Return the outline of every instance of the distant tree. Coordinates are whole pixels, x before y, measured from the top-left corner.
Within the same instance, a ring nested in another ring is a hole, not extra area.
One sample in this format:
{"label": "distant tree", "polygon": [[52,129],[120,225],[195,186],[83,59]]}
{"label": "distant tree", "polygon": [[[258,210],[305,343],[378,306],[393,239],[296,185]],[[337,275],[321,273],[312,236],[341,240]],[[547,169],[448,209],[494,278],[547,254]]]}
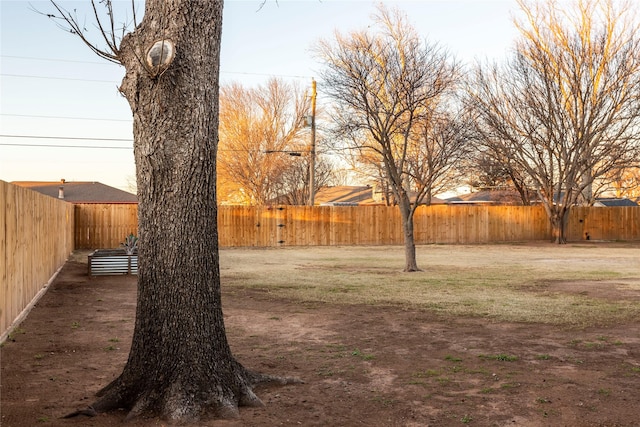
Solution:
{"label": "distant tree", "polygon": [[640,202],[640,166],[630,166],[626,168],[614,169],[609,173],[597,180],[596,179],[597,188],[593,193],[597,195],[604,195],[606,193],[613,193],[618,198],[623,198],[636,199]]}
{"label": "distant tree", "polygon": [[316,51],[326,67],[321,73],[322,87],[336,105],[333,116],[337,132],[349,149],[359,152],[363,158],[373,159],[371,164],[383,166],[383,172],[401,212],[405,249],[405,271],[417,271],[414,235],[413,214],[429,189],[428,180],[411,175],[424,165],[417,161],[417,154],[425,151],[416,146],[424,142],[424,130],[428,129],[429,121],[446,101],[448,92],[453,90],[459,76],[459,68],[445,51],[436,45],[423,43],[413,27],[407,22],[407,18],[399,12],[390,13],[381,5],[370,29],[351,33],[347,36],[336,34],[335,42],[321,41]]}
{"label": "distant tree", "polygon": [[99,55],[123,65],[127,71],[119,89],[129,102],[133,115],[134,148],[139,206],[139,239],[138,294],[135,326],[130,354],[122,373],[98,393],[99,399],[89,408],[70,415],[93,414],[122,408],[128,411],[127,419],[145,415],[157,415],[176,423],[194,423],[203,416],[237,417],[239,405],[261,405],[253,390],[258,383],[277,379],[250,372],[233,357],[226,338],[221,303],[217,224],[216,187],[216,151],[218,140],[218,88],[222,1],[146,0],[144,19],[120,40],[114,32],[115,25],[112,1],[100,1],[106,8],[107,17],[102,23],[96,2],[92,3],[106,46],[102,48],[90,42],[75,15],[56,5],[58,16]]}
{"label": "distant tree", "polygon": [[[308,118],[311,113],[310,99],[300,85],[288,83],[273,77],[263,86],[248,88],[236,83],[221,87],[220,99],[220,146],[218,160],[218,174],[220,197],[255,205],[263,205],[275,201],[279,203],[306,204],[309,198],[309,174],[311,157]],[[322,155],[314,153],[316,157],[314,188],[324,185],[331,176],[331,166]]]}
{"label": "distant tree", "polygon": [[[249,204],[263,205],[276,198],[287,174],[287,169],[294,168],[301,158],[293,158],[289,154],[308,154],[309,132],[305,130],[307,117],[310,113],[310,104],[308,98],[299,86],[286,83],[279,79],[271,78],[266,85],[253,88],[246,88],[236,83],[221,87],[220,96],[220,142],[218,164],[218,174],[220,182],[237,190],[242,189]],[[304,185],[304,181],[300,181],[300,186]]]}
{"label": "distant tree", "polygon": [[[306,155],[294,159],[284,171],[280,181],[275,188],[278,195],[277,200],[278,204],[293,205],[307,205],[309,202],[309,189],[310,156]],[[332,161],[327,157],[316,152],[314,183],[314,187],[315,191],[334,182],[334,166]]]}
{"label": "distant tree", "polygon": [[565,243],[565,226],[571,205],[589,202],[592,198],[591,188],[595,179],[635,161],[640,156],[637,131],[640,124],[640,50],[637,26],[628,8],[617,9],[611,0],[581,0],[561,11],[557,1],[547,0],[530,4],[518,0],[526,18],[526,22],[516,22],[521,34],[516,46],[514,57],[501,68],[497,65],[477,67],[469,95],[469,105],[476,109],[483,143],[497,159],[507,159],[527,174],[527,180],[537,193],[549,217],[555,243]]}

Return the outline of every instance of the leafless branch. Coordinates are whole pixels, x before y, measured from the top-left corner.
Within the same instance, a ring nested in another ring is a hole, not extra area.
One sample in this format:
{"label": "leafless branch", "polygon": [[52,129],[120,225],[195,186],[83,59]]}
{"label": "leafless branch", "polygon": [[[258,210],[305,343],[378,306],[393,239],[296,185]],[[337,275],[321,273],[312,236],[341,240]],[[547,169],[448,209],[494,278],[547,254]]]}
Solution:
{"label": "leafless branch", "polygon": [[[87,30],[85,26],[81,24],[79,19],[75,10],[72,12],[60,6],[55,0],[50,0],[57,13],[46,13],[36,9],[33,5],[29,5],[33,11],[47,17],[55,22],[58,27],[65,31],[78,36],[87,47],[97,55],[111,62],[120,64],[119,56],[118,43],[115,33],[115,28],[113,12],[111,1],[104,2],[107,9],[110,30],[105,31],[97,6],[93,0],[91,2],[95,20],[103,40],[106,44],[106,48],[101,48],[87,37]],[[126,27],[123,25],[123,35]]]}

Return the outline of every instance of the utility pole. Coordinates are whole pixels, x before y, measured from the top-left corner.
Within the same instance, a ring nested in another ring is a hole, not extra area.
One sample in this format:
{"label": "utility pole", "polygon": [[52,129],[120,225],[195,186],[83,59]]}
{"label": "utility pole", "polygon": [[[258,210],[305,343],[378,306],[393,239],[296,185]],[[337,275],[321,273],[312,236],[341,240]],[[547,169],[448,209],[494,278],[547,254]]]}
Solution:
{"label": "utility pole", "polygon": [[315,168],[316,146],[316,125],[315,121],[316,111],[316,81],[312,78],[311,107],[311,142],[310,147],[309,170],[309,198],[308,202],[309,206],[314,206],[315,190]]}

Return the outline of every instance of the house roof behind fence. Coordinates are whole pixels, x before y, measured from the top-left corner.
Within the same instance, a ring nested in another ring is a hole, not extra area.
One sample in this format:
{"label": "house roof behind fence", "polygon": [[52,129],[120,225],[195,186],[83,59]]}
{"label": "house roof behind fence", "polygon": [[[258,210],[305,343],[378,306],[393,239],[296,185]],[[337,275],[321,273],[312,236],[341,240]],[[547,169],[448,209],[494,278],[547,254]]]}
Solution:
{"label": "house roof behind fence", "polygon": [[368,186],[331,186],[329,187],[322,187],[318,189],[315,195],[315,204],[323,205],[324,204],[351,204],[355,205],[364,204],[370,204],[374,203],[372,196],[372,188]]}
{"label": "house roof behind fence", "polygon": [[[367,205],[380,205],[385,204],[385,198],[383,194],[370,186],[327,186],[318,189],[315,196],[315,204],[320,205],[346,206]],[[431,204],[444,204],[443,200],[432,195]],[[411,203],[415,203],[416,197],[415,192],[410,192]]]}
{"label": "house roof behind fence", "polygon": [[97,182],[69,182],[65,181],[49,182],[27,181],[15,181],[10,184],[22,187],[27,188],[45,195],[74,203],[137,203],[137,195]]}
{"label": "house roof behind fence", "polygon": [[454,197],[446,199],[446,202],[450,204],[482,204],[505,205],[522,205],[522,201],[517,191],[509,189],[507,190],[501,190],[494,189],[490,190],[482,190]]}
{"label": "house roof behind fence", "polygon": [[635,202],[626,198],[597,198],[596,201],[595,206],[614,207],[637,206],[639,205]]}

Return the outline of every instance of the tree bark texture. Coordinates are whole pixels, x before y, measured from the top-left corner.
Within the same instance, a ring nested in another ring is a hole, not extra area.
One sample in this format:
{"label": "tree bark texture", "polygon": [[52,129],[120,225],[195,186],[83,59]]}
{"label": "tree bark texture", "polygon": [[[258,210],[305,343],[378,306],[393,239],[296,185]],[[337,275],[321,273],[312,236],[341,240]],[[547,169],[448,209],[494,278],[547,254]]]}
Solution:
{"label": "tree bark texture", "polygon": [[405,265],[404,272],[415,272],[420,270],[417,264],[415,242],[414,236],[413,209],[410,201],[406,195],[399,201],[399,207],[401,214],[404,239]]}
{"label": "tree bark texture", "polygon": [[566,236],[566,226],[568,222],[570,207],[565,205],[555,204],[543,203],[547,216],[550,220],[551,232],[551,242],[559,244],[563,244],[567,243]]}
{"label": "tree bark texture", "polygon": [[[226,337],[221,302],[216,213],[216,158],[218,119],[218,75],[223,1],[147,0],[144,19],[140,25],[122,40],[119,58],[127,70],[120,89],[128,101],[133,112],[135,156],[139,205],[139,268],[137,313],[131,352],[122,374],[99,394],[100,398],[92,408],[97,412],[120,408],[130,409],[129,417],[151,413],[174,421],[194,421],[207,412],[222,417],[237,416],[239,404],[261,404],[251,390],[257,378],[233,359]],[[147,51],[157,40],[170,40],[175,46],[176,56],[166,69],[153,69],[143,64]]]}
{"label": "tree bark texture", "polygon": [[563,244],[567,243],[566,234],[566,225],[568,221],[569,209],[562,208],[558,209],[553,209],[551,216],[552,242],[559,244]]}

